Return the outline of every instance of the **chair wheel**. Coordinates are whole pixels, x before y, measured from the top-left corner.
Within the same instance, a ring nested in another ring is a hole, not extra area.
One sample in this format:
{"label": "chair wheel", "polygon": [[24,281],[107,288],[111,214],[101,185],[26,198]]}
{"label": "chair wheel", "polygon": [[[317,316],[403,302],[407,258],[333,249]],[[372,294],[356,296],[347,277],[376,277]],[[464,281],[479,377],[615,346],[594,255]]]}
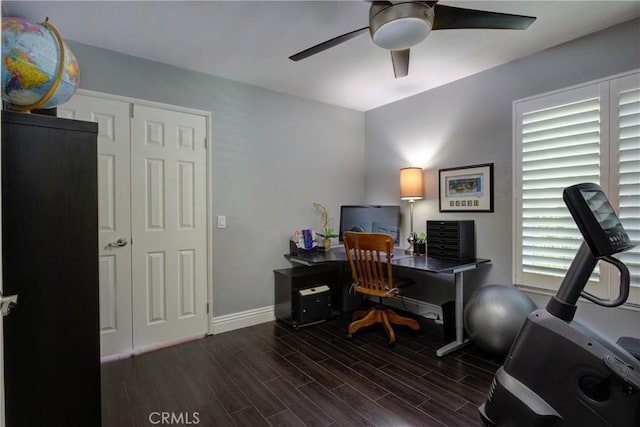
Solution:
{"label": "chair wheel", "polygon": [[347,337],[347,338],[349,341],[353,341],[353,336],[352,334],[348,334]]}
{"label": "chair wheel", "polygon": [[396,345],[395,341],[389,341],[388,343],[388,347],[391,348],[395,347],[395,343]]}

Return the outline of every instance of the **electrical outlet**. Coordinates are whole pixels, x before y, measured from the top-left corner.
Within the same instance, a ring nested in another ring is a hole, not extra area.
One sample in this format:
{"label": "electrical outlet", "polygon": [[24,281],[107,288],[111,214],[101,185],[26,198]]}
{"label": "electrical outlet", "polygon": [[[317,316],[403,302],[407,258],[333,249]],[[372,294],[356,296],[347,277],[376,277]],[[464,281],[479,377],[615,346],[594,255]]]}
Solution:
{"label": "electrical outlet", "polygon": [[224,215],[218,215],[217,218],[217,228],[221,229],[226,228],[226,216]]}

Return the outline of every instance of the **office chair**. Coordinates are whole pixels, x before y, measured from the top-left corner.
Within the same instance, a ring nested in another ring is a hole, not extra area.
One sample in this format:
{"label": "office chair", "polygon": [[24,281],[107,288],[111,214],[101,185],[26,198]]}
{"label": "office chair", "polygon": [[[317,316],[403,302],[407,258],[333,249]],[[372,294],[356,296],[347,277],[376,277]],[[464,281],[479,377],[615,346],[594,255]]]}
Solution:
{"label": "office chair", "polygon": [[392,310],[382,304],[382,298],[392,298],[399,294],[403,287],[413,284],[412,280],[404,278],[393,278],[392,271],[391,257],[393,253],[394,242],[393,237],[387,234],[377,233],[344,232],[343,241],[352,275],[354,291],[366,295],[378,297],[379,304],[367,311],[355,311],[348,329],[348,339],[352,340],[354,335],[359,329],[378,323],[382,323],[387,333],[389,346],[393,346],[395,342],[395,334],[391,324],[408,326],[416,332],[421,328],[416,320],[400,316]]}

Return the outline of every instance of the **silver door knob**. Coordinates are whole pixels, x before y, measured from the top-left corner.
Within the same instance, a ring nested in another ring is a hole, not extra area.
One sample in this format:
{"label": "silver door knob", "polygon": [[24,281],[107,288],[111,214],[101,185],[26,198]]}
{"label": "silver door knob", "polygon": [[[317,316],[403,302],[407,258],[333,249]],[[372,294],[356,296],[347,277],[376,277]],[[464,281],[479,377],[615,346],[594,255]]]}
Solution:
{"label": "silver door knob", "polygon": [[0,291],[0,313],[3,317],[8,315],[13,307],[17,306],[18,300],[18,295],[2,296],[2,294]]}
{"label": "silver door knob", "polygon": [[111,242],[107,244],[107,247],[114,248],[122,247],[127,245],[127,243],[128,243],[126,238],[120,238],[115,242]]}

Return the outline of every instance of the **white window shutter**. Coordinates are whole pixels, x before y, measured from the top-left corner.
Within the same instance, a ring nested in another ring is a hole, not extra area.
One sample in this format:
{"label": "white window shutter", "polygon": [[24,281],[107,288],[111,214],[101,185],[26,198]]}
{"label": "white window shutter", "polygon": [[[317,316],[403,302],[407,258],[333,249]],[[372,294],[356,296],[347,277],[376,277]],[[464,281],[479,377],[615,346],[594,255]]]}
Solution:
{"label": "white window shutter", "polygon": [[[520,101],[514,102],[514,278],[516,283],[529,287],[557,290],[582,240],[581,236],[562,199],[562,192],[565,187],[582,182],[591,182],[600,184],[616,210],[628,234],[637,246],[632,250],[617,255],[630,269],[632,286],[628,304],[640,305],[640,72],[609,79]],[[615,298],[618,293],[619,276],[617,270],[605,263],[599,263],[586,290],[605,298]]]}
{"label": "white window shutter", "polygon": [[629,268],[631,275],[631,285],[640,289],[640,86],[640,79],[636,77],[635,81],[627,79],[627,83],[631,83],[634,88],[620,91],[611,97],[616,100],[617,123],[616,130],[618,134],[617,143],[617,169],[619,217],[631,239],[637,246],[630,251],[617,255]]}
{"label": "white window shutter", "polygon": [[581,236],[562,199],[562,192],[565,187],[582,182],[600,183],[600,97],[592,97],[563,105],[522,113],[521,204],[522,272],[563,277],[581,242]]}

